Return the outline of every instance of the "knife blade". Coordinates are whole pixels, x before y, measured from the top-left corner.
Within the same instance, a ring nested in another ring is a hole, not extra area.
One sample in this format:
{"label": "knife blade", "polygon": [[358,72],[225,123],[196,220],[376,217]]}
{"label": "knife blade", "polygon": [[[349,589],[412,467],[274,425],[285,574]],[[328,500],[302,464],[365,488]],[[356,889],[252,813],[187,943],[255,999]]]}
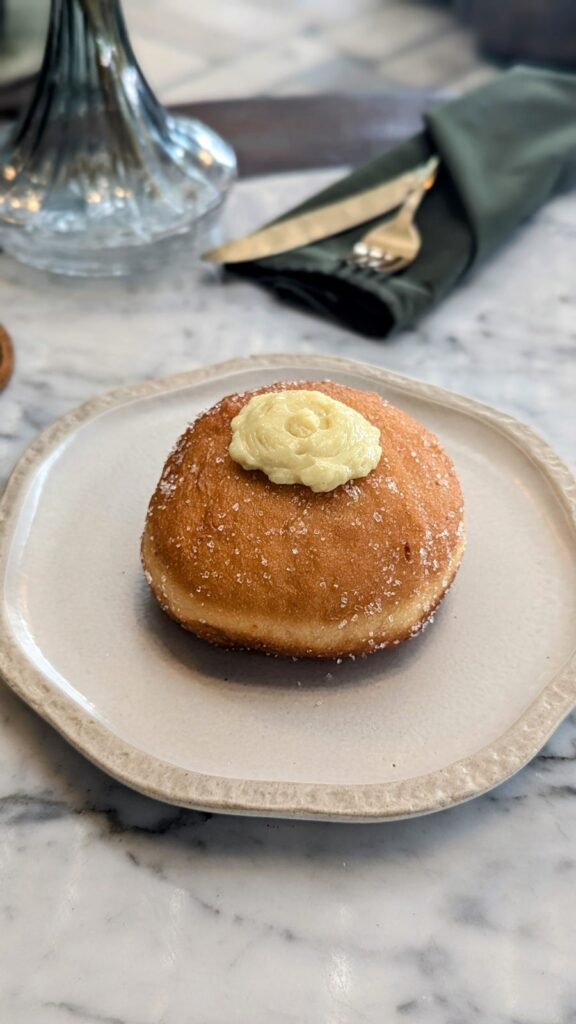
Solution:
{"label": "knife blade", "polygon": [[231,263],[264,258],[286,252],[339,233],[387,213],[399,206],[424,176],[428,175],[432,166],[437,164],[437,158],[433,157],[423,165],[403,174],[388,182],[346,198],[270,225],[248,235],[225,243],[204,253],[202,259],[216,262]]}

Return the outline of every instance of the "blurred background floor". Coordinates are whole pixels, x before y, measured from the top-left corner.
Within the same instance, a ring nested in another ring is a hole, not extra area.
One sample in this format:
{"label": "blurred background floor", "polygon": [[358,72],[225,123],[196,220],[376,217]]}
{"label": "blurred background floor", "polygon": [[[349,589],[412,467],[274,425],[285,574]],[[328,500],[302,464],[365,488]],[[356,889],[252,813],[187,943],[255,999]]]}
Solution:
{"label": "blurred background floor", "polygon": [[[282,95],[337,91],[351,92],[376,91],[387,86],[466,90],[490,78],[495,68],[477,52],[472,34],[453,12],[451,4],[433,0],[208,0],[124,0],[124,8],[136,53],[154,88],[167,103],[268,94]],[[5,0],[5,31],[0,47],[0,82],[33,72],[38,67],[46,30],[49,0]]]}

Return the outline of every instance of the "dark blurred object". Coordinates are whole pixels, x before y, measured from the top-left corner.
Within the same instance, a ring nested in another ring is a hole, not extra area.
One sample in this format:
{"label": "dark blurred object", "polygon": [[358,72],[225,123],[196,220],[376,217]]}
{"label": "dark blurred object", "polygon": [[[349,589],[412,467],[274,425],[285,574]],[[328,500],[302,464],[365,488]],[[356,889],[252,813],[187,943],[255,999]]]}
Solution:
{"label": "dark blurred object", "polygon": [[29,101],[33,91],[36,75],[31,75],[19,78],[11,82],[0,83],[0,118],[5,119],[14,118]]}
{"label": "dark blurred object", "polygon": [[423,114],[434,103],[447,98],[448,93],[392,89],[376,93],[358,94],[317,94],[304,96],[264,97],[193,103],[177,108],[178,112],[209,119],[211,124],[228,138],[236,151],[240,176],[346,165],[358,166],[421,128]]}
{"label": "dark blurred object", "polygon": [[475,31],[479,44],[489,55],[512,61],[532,61],[572,68],[576,63],[576,0],[456,0],[455,7]]}
{"label": "dark blurred object", "polygon": [[[450,98],[447,92],[389,90],[374,94],[328,95],[286,97],[258,97],[242,99],[208,101],[177,106],[177,112],[204,120],[229,139],[236,151],[241,176],[362,163],[419,130],[423,113],[435,103]],[[13,117],[30,98],[35,79],[31,78],[11,87],[0,88],[0,117]]]}

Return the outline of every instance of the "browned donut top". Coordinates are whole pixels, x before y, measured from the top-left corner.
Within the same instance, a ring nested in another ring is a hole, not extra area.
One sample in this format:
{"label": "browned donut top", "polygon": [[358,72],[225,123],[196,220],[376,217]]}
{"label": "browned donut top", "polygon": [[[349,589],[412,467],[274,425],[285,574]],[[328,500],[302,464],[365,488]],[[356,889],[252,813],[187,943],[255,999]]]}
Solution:
{"label": "browned donut top", "polygon": [[[227,396],[190,425],[171,452],[149,507],[146,531],[155,553],[168,575],[206,605],[284,617],[297,621],[311,618],[333,623],[380,611],[387,602],[394,607],[415,594],[433,577],[442,580],[452,554],[463,533],[463,498],[454,466],[434,435],[412,418],[373,392],[359,391],[327,381],[282,382],[255,391]],[[379,465],[368,476],[326,493],[314,493],[304,485],[275,485],[261,472],[244,470],[230,458],[231,420],[254,394],[294,388],[316,389],[353,407],[380,429],[383,453]]]}

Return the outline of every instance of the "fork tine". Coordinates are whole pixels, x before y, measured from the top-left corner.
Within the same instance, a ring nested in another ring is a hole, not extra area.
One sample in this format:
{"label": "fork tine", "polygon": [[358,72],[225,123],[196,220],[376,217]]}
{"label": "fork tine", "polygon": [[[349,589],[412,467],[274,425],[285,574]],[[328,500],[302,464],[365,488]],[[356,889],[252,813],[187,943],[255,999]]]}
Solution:
{"label": "fork tine", "polygon": [[394,274],[408,265],[412,261],[398,257],[391,261],[380,261],[374,265],[376,270],[377,269],[388,274]]}
{"label": "fork tine", "polygon": [[392,261],[383,261],[376,258],[370,258],[367,256],[362,256],[351,254],[344,260],[345,264],[349,266],[376,270],[384,274],[393,274],[404,268],[410,262],[399,257]]}

